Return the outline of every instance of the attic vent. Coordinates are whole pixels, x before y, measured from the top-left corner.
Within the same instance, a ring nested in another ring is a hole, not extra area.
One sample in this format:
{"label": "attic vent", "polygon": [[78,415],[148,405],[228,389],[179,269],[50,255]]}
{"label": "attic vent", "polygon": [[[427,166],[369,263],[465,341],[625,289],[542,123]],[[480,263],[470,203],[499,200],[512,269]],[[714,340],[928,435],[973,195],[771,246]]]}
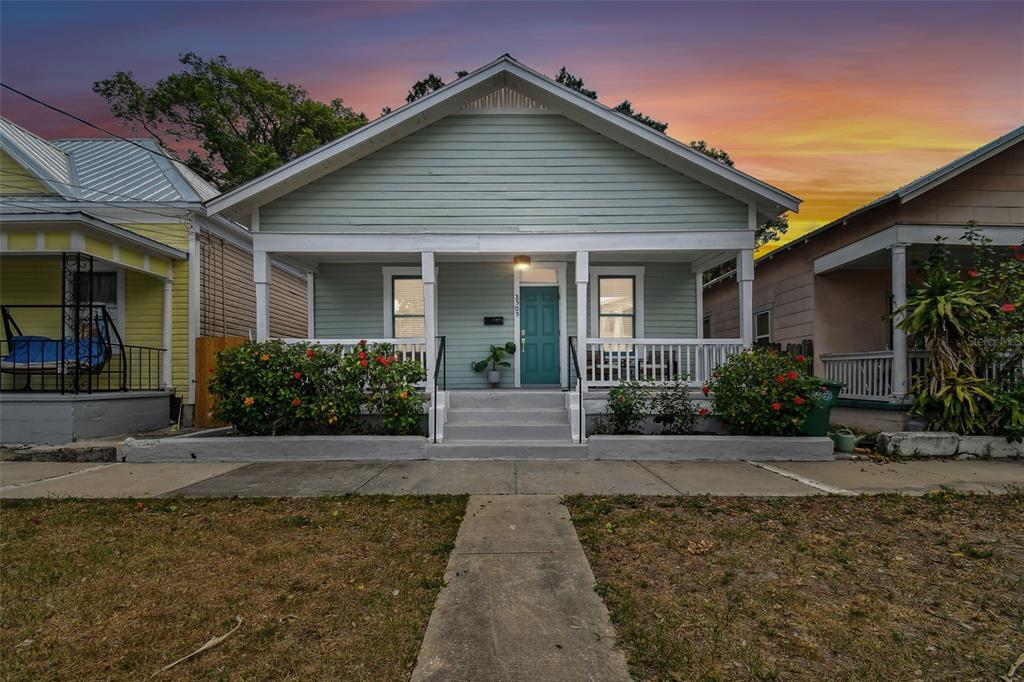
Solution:
{"label": "attic vent", "polygon": [[494,91],[464,106],[462,110],[476,110],[499,109],[506,110],[513,109],[541,110],[546,108],[533,100],[509,88],[505,87]]}

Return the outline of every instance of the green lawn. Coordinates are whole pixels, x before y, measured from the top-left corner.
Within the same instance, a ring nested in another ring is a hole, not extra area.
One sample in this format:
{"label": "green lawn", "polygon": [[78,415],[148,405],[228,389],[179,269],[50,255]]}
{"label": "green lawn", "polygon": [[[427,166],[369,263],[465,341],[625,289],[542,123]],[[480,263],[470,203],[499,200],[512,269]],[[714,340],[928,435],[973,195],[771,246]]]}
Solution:
{"label": "green lawn", "polygon": [[0,614],[0,678],[7,680],[142,679],[231,629],[241,616],[242,626],[221,644],[157,677],[169,679],[405,680],[412,668],[466,504],[466,497],[358,497],[303,499],[179,499],[132,501],[6,501],[0,504],[0,551],[2,555]]}
{"label": "green lawn", "polygon": [[650,680],[999,680],[1024,652],[1024,493],[987,497],[942,493],[920,498],[891,496],[766,499],[732,498],[570,498],[567,503],[636,679]]}

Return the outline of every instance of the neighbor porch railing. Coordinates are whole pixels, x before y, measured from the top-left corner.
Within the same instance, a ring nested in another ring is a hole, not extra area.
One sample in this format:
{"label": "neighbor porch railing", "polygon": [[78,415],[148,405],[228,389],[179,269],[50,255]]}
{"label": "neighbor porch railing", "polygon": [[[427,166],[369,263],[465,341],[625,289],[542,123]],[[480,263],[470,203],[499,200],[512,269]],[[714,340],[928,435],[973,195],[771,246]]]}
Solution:
{"label": "neighbor porch railing", "polygon": [[[820,356],[824,377],[829,380],[843,383],[844,387],[840,393],[840,397],[851,399],[878,401],[890,401],[902,399],[902,396],[894,396],[892,379],[893,371],[893,350],[864,352],[824,354]],[[924,373],[926,355],[925,351],[912,350],[907,352],[908,366],[908,384],[912,385],[915,378]]]}
{"label": "neighbor porch railing", "polygon": [[588,387],[607,387],[616,385],[622,381],[642,381],[657,384],[668,384],[678,381],[700,386],[708,381],[713,370],[732,355],[741,352],[744,347],[741,339],[597,338],[588,338],[581,358]]}

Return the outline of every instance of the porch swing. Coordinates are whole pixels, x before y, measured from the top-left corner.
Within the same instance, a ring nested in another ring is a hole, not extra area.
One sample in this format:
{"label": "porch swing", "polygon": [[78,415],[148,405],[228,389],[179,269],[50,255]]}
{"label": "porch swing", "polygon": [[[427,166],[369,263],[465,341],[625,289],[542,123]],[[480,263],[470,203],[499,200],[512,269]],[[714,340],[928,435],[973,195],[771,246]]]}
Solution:
{"label": "porch swing", "polygon": [[[65,377],[71,375],[75,393],[82,390],[82,378],[87,377],[86,391],[92,391],[92,377],[101,373],[111,361],[115,344],[110,337],[113,333],[121,356],[120,371],[120,390],[127,390],[127,364],[124,358],[124,345],[105,305],[91,303],[92,257],[77,253],[63,255],[63,303],[56,305],[0,305],[7,352],[0,359],[0,372],[13,375],[15,383],[20,376],[26,377],[24,385],[14,390],[30,390],[33,376],[55,375],[60,377],[60,392],[65,392]],[[61,338],[55,339],[48,336],[24,334],[12,310],[59,309],[62,327],[68,332]]]}

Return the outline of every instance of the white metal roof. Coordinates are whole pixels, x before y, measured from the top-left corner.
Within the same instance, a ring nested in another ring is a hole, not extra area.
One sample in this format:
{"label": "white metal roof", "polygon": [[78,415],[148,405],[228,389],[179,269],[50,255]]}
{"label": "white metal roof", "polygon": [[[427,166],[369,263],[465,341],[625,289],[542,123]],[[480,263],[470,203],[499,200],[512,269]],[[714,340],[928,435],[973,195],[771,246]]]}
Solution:
{"label": "white metal roof", "polygon": [[412,103],[403,106],[344,136],[213,199],[207,204],[210,214],[223,213],[243,222],[248,222],[250,210],[367,155],[458,110],[462,106],[494,91],[509,88],[548,108],[652,158],[661,163],[740,200],[757,205],[759,215],[774,217],[788,210],[797,211],[801,201],[796,197],[716,160],[625,115],[586,97],[525,66],[507,54],[489,64]]}

